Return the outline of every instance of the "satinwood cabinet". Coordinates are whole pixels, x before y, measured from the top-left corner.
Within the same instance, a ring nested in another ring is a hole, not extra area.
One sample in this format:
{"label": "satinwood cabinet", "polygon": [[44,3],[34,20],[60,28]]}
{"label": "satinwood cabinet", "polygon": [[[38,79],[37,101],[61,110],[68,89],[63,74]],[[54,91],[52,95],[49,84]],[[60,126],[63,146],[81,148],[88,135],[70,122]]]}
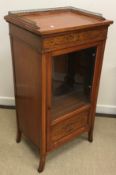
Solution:
{"label": "satinwood cabinet", "polygon": [[21,11],[9,12],[5,19],[9,24],[9,29],[11,45],[14,76],[17,122],[17,142],[20,142],[22,134],[38,147],[40,154],[39,173],[43,170],[47,153],[78,136],[85,132],[88,133],[88,139],[91,143],[93,139],[93,131],[97,98],[104,51],[108,28],[112,21],[105,19],[101,15],[78,9],[71,7],[61,8],[39,10]]}

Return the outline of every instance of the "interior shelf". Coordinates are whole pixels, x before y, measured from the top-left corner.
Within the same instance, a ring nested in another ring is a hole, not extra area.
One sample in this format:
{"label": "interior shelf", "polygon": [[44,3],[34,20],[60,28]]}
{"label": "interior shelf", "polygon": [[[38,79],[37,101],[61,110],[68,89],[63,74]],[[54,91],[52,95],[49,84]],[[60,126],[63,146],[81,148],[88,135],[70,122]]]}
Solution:
{"label": "interior shelf", "polygon": [[74,111],[80,108],[89,104],[90,104],[90,100],[89,99],[84,93],[82,90],[77,90],[73,91],[65,95],[59,96],[58,97],[54,97],[52,104],[53,104],[51,112],[52,120],[54,120],[66,114]]}

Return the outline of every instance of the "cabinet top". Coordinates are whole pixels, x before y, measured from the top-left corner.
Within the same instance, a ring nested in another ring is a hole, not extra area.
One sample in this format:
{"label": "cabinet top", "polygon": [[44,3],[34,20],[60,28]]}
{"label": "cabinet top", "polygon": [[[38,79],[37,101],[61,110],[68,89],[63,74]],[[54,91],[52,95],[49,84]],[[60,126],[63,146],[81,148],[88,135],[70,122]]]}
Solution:
{"label": "cabinet top", "polygon": [[76,30],[85,29],[101,26],[107,26],[113,23],[113,21],[103,18],[101,14],[91,12],[72,7],[65,7],[61,8],[62,7],[58,8],[47,9],[37,10],[33,10],[19,11],[15,11],[9,12],[7,16],[4,17],[7,22],[14,24],[20,27],[40,35],[46,35],[50,34],[63,32]]}

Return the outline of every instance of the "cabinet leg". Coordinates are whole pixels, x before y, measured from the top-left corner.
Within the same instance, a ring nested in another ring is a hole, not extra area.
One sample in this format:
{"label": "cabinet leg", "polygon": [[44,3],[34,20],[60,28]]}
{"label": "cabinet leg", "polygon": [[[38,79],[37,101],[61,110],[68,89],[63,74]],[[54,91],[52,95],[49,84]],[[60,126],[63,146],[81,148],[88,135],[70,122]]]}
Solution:
{"label": "cabinet leg", "polygon": [[88,140],[89,142],[93,142],[93,129],[90,129],[89,133],[88,131]]}
{"label": "cabinet leg", "polygon": [[17,128],[17,134],[16,141],[18,144],[21,140],[22,133],[19,128],[18,130]]}
{"label": "cabinet leg", "polygon": [[43,171],[44,169],[46,157],[46,155],[40,155],[40,159],[38,171],[39,173]]}

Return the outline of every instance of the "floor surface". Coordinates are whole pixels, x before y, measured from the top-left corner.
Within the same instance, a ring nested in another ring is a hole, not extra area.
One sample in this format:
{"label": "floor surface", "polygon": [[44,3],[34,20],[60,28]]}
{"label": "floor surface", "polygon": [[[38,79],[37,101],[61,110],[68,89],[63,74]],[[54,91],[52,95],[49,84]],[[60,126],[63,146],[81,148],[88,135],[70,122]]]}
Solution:
{"label": "floor surface", "polygon": [[[116,175],[116,118],[96,117],[94,133],[94,139],[93,143],[88,143],[86,134],[66,144],[53,152],[49,153],[47,157],[45,169],[42,175]],[[16,118],[15,110],[10,110],[0,109],[0,175],[38,175],[37,168],[38,168],[39,158],[38,151],[35,146],[31,144],[27,139],[23,138],[20,144],[15,143],[16,131],[16,122],[15,118]]]}

